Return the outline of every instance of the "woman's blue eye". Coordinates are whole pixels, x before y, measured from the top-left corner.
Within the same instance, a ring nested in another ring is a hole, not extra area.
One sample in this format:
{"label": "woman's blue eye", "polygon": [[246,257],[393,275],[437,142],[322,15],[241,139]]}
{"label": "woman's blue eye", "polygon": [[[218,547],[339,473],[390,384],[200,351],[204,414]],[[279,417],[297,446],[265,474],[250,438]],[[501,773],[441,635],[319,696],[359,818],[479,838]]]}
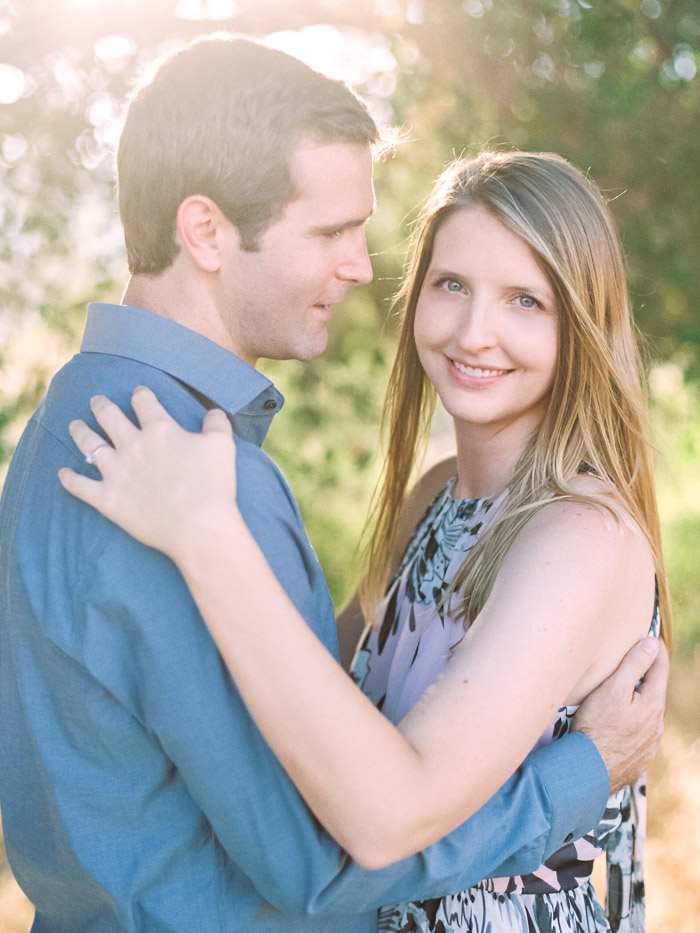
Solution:
{"label": "woman's blue eye", "polygon": [[526,294],[518,296],[517,300],[520,302],[521,306],[528,309],[536,307],[539,307],[539,302],[531,296]]}
{"label": "woman's blue eye", "polygon": [[451,279],[444,279],[442,283],[446,290],[456,292],[460,291],[462,289],[462,285],[459,281]]}

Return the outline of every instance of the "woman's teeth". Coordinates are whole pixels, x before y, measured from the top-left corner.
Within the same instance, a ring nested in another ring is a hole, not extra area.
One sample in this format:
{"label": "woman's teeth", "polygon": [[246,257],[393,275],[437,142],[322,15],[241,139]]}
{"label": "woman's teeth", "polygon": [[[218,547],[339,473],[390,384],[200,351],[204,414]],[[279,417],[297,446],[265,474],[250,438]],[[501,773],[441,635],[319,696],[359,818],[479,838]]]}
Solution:
{"label": "woman's teeth", "polygon": [[505,374],[509,370],[497,369],[486,369],[462,364],[455,360],[452,360],[453,365],[461,372],[467,375],[478,378],[483,378]]}

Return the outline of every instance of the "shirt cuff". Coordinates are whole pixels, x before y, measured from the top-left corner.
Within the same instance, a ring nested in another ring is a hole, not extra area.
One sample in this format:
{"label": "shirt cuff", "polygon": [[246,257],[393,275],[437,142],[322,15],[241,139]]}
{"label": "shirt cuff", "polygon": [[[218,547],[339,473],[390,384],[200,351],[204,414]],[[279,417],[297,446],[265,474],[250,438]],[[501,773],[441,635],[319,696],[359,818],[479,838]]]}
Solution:
{"label": "shirt cuff", "polygon": [[585,835],[598,825],[603,816],[610,793],[610,784],[608,774],[602,759],[593,741],[581,732],[573,732],[535,753],[531,758],[538,770],[551,804],[550,832],[546,848],[546,858],[564,845]]}

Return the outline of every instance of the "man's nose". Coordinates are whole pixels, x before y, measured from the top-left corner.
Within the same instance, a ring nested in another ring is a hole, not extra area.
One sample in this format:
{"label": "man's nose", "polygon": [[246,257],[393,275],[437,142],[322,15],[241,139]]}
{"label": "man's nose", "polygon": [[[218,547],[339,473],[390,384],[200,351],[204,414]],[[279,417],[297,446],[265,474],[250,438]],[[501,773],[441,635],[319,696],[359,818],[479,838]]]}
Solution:
{"label": "man's nose", "polygon": [[338,268],[338,277],[349,282],[367,284],[373,279],[373,272],[368,252],[364,230],[358,228],[350,232],[347,244],[347,252]]}

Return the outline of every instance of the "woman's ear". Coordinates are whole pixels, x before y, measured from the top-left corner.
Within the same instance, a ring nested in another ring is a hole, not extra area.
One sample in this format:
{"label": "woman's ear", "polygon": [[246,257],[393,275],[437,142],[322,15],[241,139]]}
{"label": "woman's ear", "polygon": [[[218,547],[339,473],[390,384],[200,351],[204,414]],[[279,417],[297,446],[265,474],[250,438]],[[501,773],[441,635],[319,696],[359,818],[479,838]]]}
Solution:
{"label": "woman's ear", "polygon": [[191,195],[183,200],[178,209],[176,221],[177,237],[182,248],[186,250],[193,260],[202,270],[214,272],[219,270],[222,262],[221,251],[224,229],[233,227],[214,201],[204,195]]}

